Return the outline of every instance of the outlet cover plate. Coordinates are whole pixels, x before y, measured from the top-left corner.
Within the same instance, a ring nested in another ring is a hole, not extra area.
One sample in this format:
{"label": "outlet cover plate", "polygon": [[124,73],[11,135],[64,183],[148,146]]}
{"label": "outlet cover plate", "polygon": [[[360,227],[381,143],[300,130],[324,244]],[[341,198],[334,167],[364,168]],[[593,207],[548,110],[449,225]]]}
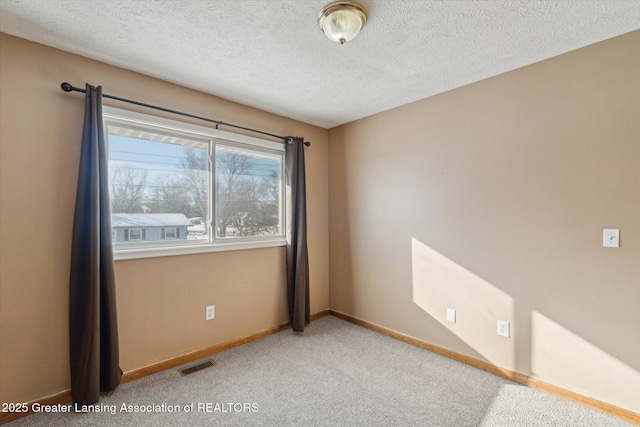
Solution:
{"label": "outlet cover plate", "polygon": [[456,310],[451,308],[447,308],[447,313],[446,315],[447,321],[454,323],[456,323]]}
{"label": "outlet cover plate", "polygon": [[500,336],[506,337],[510,337],[510,325],[509,321],[497,320],[497,334]]}
{"label": "outlet cover plate", "polygon": [[213,305],[209,306],[207,306],[205,312],[205,320],[211,320],[215,318],[215,306]]}

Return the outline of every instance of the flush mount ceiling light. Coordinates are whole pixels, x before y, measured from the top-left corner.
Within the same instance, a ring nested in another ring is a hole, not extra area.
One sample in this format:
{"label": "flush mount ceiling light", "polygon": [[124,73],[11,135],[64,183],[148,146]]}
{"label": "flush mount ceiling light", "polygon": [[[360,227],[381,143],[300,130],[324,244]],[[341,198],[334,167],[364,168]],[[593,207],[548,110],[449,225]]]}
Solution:
{"label": "flush mount ceiling light", "polygon": [[355,2],[349,1],[339,1],[327,5],[322,9],[318,15],[318,24],[326,36],[331,40],[342,44],[355,38],[366,22],[368,17],[366,9],[361,5]]}

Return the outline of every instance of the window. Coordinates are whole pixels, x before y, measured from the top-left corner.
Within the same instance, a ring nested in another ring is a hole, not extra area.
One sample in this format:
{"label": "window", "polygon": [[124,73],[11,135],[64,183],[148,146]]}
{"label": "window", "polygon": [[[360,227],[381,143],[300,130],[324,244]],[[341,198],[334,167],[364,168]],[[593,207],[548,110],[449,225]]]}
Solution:
{"label": "window", "polygon": [[126,240],[131,241],[139,241],[143,240],[143,230],[141,229],[127,229],[125,234],[126,236]]}
{"label": "window", "polygon": [[283,192],[284,144],[112,108],[104,107],[105,127],[107,131],[112,228],[115,235],[124,237],[123,241],[114,241],[114,252],[117,259],[284,245],[284,201]]}
{"label": "window", "polygon": [[178,235],[178,229],[175,227],[171,227],[169,228],[164,228],[162,229],[163,233],[163,239],[168,240],[172,239],[176,239]]}

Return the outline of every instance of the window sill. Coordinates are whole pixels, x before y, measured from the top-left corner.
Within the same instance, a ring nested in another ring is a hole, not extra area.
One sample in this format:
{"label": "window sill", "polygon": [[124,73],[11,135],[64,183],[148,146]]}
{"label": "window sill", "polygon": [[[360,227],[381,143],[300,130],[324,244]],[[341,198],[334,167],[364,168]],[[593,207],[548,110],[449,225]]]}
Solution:
{"label": "window sill", "polygon": [[253,249],[286,246],[286,241],[283,239],[276,240],[254,241],[249,242],[245,241],[219,243],[215,244],[209,243],[205,244],[178,246],[172,246],[144,248],[140,247],[132,248],[114,248],[114,261],[171,256],[175,256],[215,252]]}

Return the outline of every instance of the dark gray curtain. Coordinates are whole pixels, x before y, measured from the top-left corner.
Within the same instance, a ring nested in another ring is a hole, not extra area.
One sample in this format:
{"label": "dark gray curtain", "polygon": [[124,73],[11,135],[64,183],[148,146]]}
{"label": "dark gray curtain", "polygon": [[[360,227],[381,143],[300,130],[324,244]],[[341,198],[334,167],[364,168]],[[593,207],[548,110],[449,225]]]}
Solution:
{"label": "dark gray curtain", "polygon": [[116,311],[115,282],[111,235],[110,207],[108,187],[108,164],[102,113],[102,87],[96,88],[87,84],[85,112],[73,230],[69,300],[70,357],[72,395],[74,403],[87,405],[99,402],[99,391],[110,391],[116,388],[120,381],[122,373],[119,367],[119,354]]}
{"label": "dark gray curtain", "polygon": [[287,281],[288,307],[293,330],[297,332],[303,332],[305,325],[309,323],[310,314],[309,293],[309,272],[308,267],[306,201],[304,146],[303,138],[288,137],[285,144],[286,204],[287,208],[286,223],[286,238],[287,242],[286,253]]}

